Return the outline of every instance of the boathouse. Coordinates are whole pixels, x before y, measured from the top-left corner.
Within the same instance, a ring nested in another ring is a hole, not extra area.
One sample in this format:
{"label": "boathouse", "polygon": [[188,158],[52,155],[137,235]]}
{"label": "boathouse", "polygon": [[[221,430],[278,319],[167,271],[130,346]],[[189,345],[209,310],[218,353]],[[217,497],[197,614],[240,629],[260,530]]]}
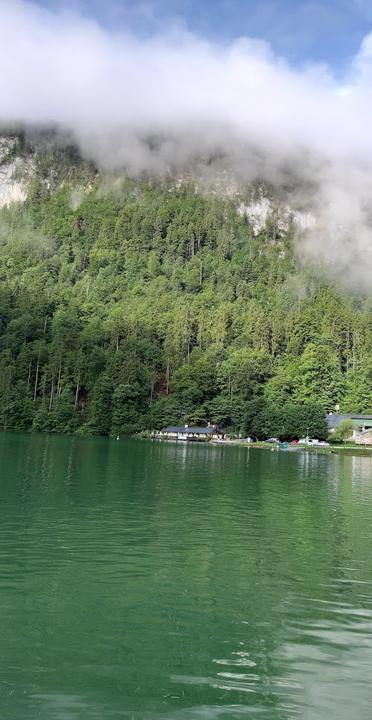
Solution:
{"label": "boathouse", "polygon": [[220,430],[215,426],[209,425],[205,427],[184,425],[185,426],[168,426],[156,434],[159,438],[187,441],[195,441],[220,440],[224,438],[224,432]]}

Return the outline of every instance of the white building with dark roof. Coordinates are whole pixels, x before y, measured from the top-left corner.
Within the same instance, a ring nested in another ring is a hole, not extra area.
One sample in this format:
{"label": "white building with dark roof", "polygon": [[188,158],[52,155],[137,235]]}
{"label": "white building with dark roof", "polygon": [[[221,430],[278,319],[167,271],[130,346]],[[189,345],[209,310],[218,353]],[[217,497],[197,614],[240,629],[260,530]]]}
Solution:
{"label": "white building with dark roof", "polygon": [[184,425],[185,426],[169,426],[156,433],[156,437],[167,439],[186,441],[207,441],[212,439],[216,439],[220,440],[224,438],[224,432],[211,425],[205,427]]}

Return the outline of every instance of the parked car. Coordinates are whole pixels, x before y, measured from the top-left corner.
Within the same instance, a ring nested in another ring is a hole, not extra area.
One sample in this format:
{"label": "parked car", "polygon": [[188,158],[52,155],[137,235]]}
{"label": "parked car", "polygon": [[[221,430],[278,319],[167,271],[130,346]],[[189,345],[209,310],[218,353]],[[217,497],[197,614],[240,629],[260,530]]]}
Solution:
{"label": "parked car", "polygon": [[280,442],[278,438],[272,437],[268,439],[264,442],[273,443],[278,443]]}

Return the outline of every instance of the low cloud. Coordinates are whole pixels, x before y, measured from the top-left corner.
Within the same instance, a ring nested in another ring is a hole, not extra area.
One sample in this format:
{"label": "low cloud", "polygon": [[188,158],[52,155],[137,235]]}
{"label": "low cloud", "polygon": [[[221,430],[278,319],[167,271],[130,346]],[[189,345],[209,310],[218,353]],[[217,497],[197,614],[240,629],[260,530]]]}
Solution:
{"label": "low cloud", "polygon": [[71,133],[85,155],[106,169],[157,172],[182,171],[195,163],[213,158],[218,162],[226,162],[238,179],[248,181],[258,175],[283,185],[291,185],[289,200],[295,205],[313,209],[318,224],[303,240],[302,251],[336,266],[368,288],[372,279],[372,249],[370,222],[372,193],[372,135],[370,128],[372,109],[372,35],[366,37],[359,51],[341,78],[336,78],[326,66],[310,65],[294,69],[282,58],[275,56],[266,44],[255,39],[244,38],[230,44],[215,44],[173,27],[154,37],[140,40],[129,32],[108,32],[93,21],[66,10],[54,13],[22,0],[0,0],[0,19],[2,34],[0,90],[0,119],[5,123],[43,124],[54,123]]}

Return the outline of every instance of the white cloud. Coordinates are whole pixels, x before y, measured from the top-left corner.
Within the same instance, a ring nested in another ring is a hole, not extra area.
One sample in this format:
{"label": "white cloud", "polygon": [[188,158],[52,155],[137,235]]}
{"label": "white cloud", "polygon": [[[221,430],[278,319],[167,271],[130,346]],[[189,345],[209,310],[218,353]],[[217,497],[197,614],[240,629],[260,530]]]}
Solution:
{"label": "white cloud", "polygon": [[245,140],[285,151],[300,147],[327,153],[365,157],[366,148],[372,159],[372,136],[369,132],[369,106],[365,107],[371,58],[371,37],[366,39],[351,69],[352,77],[343,83],[337,83],[325,68],[311,67],[300,70],[291,69],[284,60],[275,57],[264,43],[249,39],[240,40],[227,46],[213,44],[186,33],[176,31],[141,41],[129,34],[110,34],[92,21],[67,12],[55,14],[19,0],[0,0],[0,15],[2,34],[0,92],[2,118],[35,121],[49,120],[64,123],[83,135],[87,132],[128,130],[137,135],[148,133],[178,133],[187,129],[216,133],[222,128]]}
{"label": "white cloud", "polygon": [[[135,170],[161,170],[170,166],[181,168],[195,157],[214,151],[221,151],[231,156],[240,172],[256,170],[274,177],[283,162],[291,164],[302,178],[318,184],[313,200],[321,219],[318,231],[322,242],[311,236],[320,253],[327,234],[334,239],[326,247],[337,246],[348,265],[351,261],[349,237],[353,235],[354,249],[362,236],[362,251],[368,253],[371,246],[367,206],[372,194],[372,36],[367,36],[342,80],[336,79],[327,67],[313,66],[293,69],[284,59],[276,57],[265,43],[247,38],[227,45],[215,44],[174,28],[149,39],[139,39],[129,33],[109,33],[93,21],[68,11],[55,14],[23,0],[0,0],[1,52],[0,99],[0,120],[30,123],[56,122],[71,130],[85,153],[109,167],[125,166]],[[370,282],[372,262],[363,273]],[[263,167],[257,166],[257,152]],[[157,140],[148,145],[149,136]]]}

